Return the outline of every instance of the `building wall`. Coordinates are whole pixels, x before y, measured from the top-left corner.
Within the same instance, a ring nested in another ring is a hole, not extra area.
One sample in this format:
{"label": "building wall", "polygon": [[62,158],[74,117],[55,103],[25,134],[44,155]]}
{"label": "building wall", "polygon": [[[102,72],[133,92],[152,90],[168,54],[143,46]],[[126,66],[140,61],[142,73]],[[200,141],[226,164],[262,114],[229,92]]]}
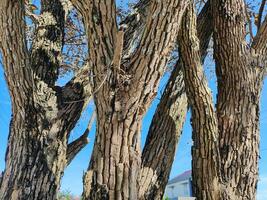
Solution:
{"label": "building wall", "polygon": [[178,199],[178,197],[191,197],[192,195],[191,185],[190,180],[186,180],[184,181],[175,183],[167,185],[166,189],[165,190],[165,197],[167,197],[171,199]]}

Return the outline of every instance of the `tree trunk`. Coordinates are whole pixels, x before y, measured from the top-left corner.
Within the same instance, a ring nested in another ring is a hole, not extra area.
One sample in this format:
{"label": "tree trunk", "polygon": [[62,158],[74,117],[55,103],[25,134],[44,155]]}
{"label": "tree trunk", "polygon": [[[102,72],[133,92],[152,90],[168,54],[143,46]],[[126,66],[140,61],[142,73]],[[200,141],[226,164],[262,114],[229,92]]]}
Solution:
{"label": "tree trunk", "polygon": [[[37,127],[38,127],[36,120],[34,118],[34,113],[30,112],[25,112],[21,109],[14,108],[13,113],[15,113],[12,118],[8,149],[6,160],[6,169],[4,173],[0,194],[0,199],[8,199],[12,200],[23,199],[55,199],[60,185],[60,180],[64,170],[66,161],[65,157],[66,145],[66,140],[55,140],[46,134],[45,136],[45,129],[40,132]],[[29,106],[29,109],[35,109]]]}
{"label": "tree trunk", "polygon": [[224,189],[222,194],[222,198],[228,200],[255,199],[258,179],[259,145],[259,100],[262,86],[263,76],[262,72],[259,68],[262,62],[259,60],[261,56],[248,48],[245,40],[246,34],[246,29],[245,25],[246,21],[246,6],[244,0],[235,0],[230,2],[214,1],[213,6],[214,12],[214,42],[215,46],[214,50],[216,65],[216,71],[218,79],[217,114],[218,120],[219,138],[221,161],[221,168],[222,182]]}
{"label": "tree trunk", "polygon": [[[144,115],[156,94],[158,85],[167,63],[171,51],[175,41],[182,15],[188,3],[187,1],[178,1],[174,0],[162,1],[151,1],[148,8],[152,12],[144,21],[144,28],[141,32],[142,37],[139,37],[139,41],[134,42],[140,44],[135,48],[133,43],[130,47],[135,51],[127,51],[129,42],[128,37],[123,35],[127,33],[127,26],[120,27],[120,29],[116,26],[115,11],[115,5],[114,1],[109,0],[104,2],[93,1],[91,5],[83,4],[73,0],[73,2],[83,15],[85,20],[87,34],[89,39],[90,58],[90,62],[92,66],[92,73],[95,77],[93,81],[94,97],[97,110],[97,134],[91,162],[87,172],[84,177],[84,191],[83,195],[85,199],[138,199],[138,176],[141,163],[140,134],[141,122]],[[106,16],[109,20],[108,24],[106,19],[99,16]],[[88,16],[88,11],[95,14]],[[164,9],[168,5],[168,11]],[[135,40],[135,36],[129,38]],[[107,7],[111,9],[103,9]]]}
{"label": "tree trunk", "polygon": [[[70,152],[69,148],[73,148],[73,144],[67,144],[69,134],[72,129],[81,115],[82,109],[85,103],[83,102],[65,105],[62,102],[57,104],[55,96],[51,95],[51,100],[44,94],[40,94],[40,90],[34,93],[36,98],[41,96],[45,97],[48,103],[39,108],[40,104],[33,103],[32,99],[30,95],[24,97],[23,101],[12,104],[12,112],[13,114],[10,129],[7,153],[6,154],[6,169],[3,176],[0,192],[0,199],[9,199],[13,200],[22,199],[56,199],[59,188],[62,175],[65,168],[70,161],[79,151]],[[88,143],[83,137],[78,139],[80,142],[76,143],[76,149],[79,149]],[[71,95],[70,88],[74,86],[70,82],[67,90],[61,97],[64,103],[67,99],[65,95]],[[79,99],[84,96],[75,96]],[[56,109],[61,106],[63,109]],[[78,95],[73,93],[72,95]]]}
{"label": "tree trunk", "polygon": [[[142,166],[139,178],[139,199],[162,199],[169,176],[174,158],[179,139],[182,132],[183,123],[184,123],[188,107],[187,102],[187,98],[184,84],[183,67],[183,63],[180,58],[175,67],[169,80],[159,104],[155,113],[149,130],[144,149],[142,153]],[[199,14],[197,21],[197,29],[200,40],[200,49],[202,61],[205,59],[209,42],[212,34],[211,23],[212,24],[210,2],[207,2]]]}
{"label": "tree trunk", "polygon": [[[140,165],[140,136],[139,138],[141,123],[141,117],[137,109],[132,108],[133,112],[128,111],[125,117],[121,118],[121,114],[117,111],[110,107],[102,109],[103,105],[96,104],[98,116],[97,131],[97,136],[95,141],[94,148],[90,164],[90,169],[86,174],[84,179],[85,185],[85,191],[89,191],[92,190],[91,197],[93,199],[137,199],[137,178]],[[95,183],[91,187],[90,182]],[[108,109],[111,113],[106,113]],[[85,197],[90,195],[85,193]]]}
{"label": "tree trunk", "polygon": [[[9,88],[12,104],[12,116],[8,141],[8,146],[6,154],[6,165],[1,182],[0,195],[0,199],[16,200],[23,199],[27,199],[31,200],[38,199],[56,199],[60,184],[61,177],[69,159],[73,158],[77,152],[69,151],[68,139],[71,131],[74,127],[82,112],[89,96],[91,92],[88,82],[88,67],[82,68],[79,77],[75,77],[63,87],[56,87],[55,84],[58,74],[59,61],[63,43],[64,21],[64,12],[60,1],[56,0],[46,0],[42,1],[42,9],[38,24],[36,31],[36,37],[33,43],[31,51],[27,50],[25,32],[25,14],[24,1],[12,1],[4,0],[0,2],[0,28],[6,31],[0,32],[0,46],[3,56],[3,60],[6,80]],[[75,149],[84,146],[85,141],[83,137]]]}
{"label": "tree trunk", "polygon": [[193,131],[192,136],[193,140],[192,153],[192,174],[194,194],[196,195],[197,199],[215,200],[220,199],[220,187],[219,164],[218,137],[218,130],[216,114],[213,104],[211,92],[208,87],[207,81],[201,64],[200,51],[196,28],[196,15],[192,4],[185,14],[183,19],[182,26],[179,36],[181,58],[184,63],[184,72],[186,91],[189,103],[192,110],[192,127]]}

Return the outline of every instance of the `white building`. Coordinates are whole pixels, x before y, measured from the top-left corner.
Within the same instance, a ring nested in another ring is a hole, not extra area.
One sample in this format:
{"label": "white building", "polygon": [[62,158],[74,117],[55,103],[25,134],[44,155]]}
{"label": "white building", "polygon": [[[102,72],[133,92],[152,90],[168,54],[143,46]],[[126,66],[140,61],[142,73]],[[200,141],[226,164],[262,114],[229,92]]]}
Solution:
{"label": "white building", "polygon": [[192,181],[191,170],[187,171],[185,171],[185,172],[175,177],[169,181],[166,187],[165,192],[165,197],[168,197],[169,200],[192,200],[196,199],[192,197]]}

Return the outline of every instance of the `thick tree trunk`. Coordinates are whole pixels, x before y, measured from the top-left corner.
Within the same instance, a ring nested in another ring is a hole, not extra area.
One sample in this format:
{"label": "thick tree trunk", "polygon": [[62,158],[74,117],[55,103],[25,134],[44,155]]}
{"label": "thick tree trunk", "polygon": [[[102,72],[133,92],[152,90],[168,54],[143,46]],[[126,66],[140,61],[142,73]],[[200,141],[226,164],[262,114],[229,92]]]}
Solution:
{"label": "thick tree trunk", "polygon": [[[251,82],[255,77],[256,74],[251,74],[252,80],[249,80],[249,75],[245,73],[239,77],[242,81],[242,85],[245,84],[250,88],[242,88],[242,92],[227,92],[227,96],[221,94],[218,97],[218,102],[217,106],[218,112],[218,120],[220,132],[220,144],[221,164],[222,180],[225,188],[222,198],[227,200],[240,199],[256,199],[256,193],[258,178],[259,146],[259,86]],[[223,86],[229,85],[228,83]],[[231,89],[233,86],[231,83]]]}
{"label": "thick tree trunk", "polygon": [[259,145],[259,101],[262,85],[263,75],[259,67],[262,63],[259,59],[261,56],[255,52],[255,50],[250,51],[247,46],[245,39],[246,35],[246,29],[245,25],[246,19],[246,6],[244,0],[236,0],[232,1],[214,1],[213,5],[214,13],[214,32],[216,71],[218,79],[217,118],[218,117],[219,138],[221,161],[221,168],[222,182],[224,189],[222,194],[222,198],[228,200],[255,199],[258,179]]}
{"label": "thick tree trunk", "polygon": [[40,199],[47,199],[51,200],[56,199],[57,193],[59,189],[61,177],[66,166],[78,151],[69,151],[74,148],[74,144],[79,145],[74,149],[79,149],[79,146],[84,146],[85,141],[83,137],[78,142],[67,145],[70,132],[77,122],[86,103],[86,95],[90,95],[90,87],[88,83],[88,66],[82,69],[79,77],[75,77],[65,86],[60,88],[54,85],[58,75],[59,59],[63,43],[64,21],[64,12],[59,0],[43,0],[41,14],[38,18],[39,22],[36,31],[37,36],[33,42],[32,49],[30,53],[26,46],[24,10],[24,1],[10,1],[4,0],[0,2],[0,27],[6,31],[0,32],[0,47],[3,54],[3,60],[6,80],[9,88],[12,104],[12,119],[10,125],[10,130],[6,155],[6,165],[1,182],[0,195],[0,200],[12,200],[27,199],[31,200]]}
{"label": "thick tree trunk", "polygon": [[[56,199],[57,192],[59,188],[61,178],[66,161],[65,157],[66,145],[66,140],[53,140],[53,138],[49,138],[49,135],[44,135],[45,130],[38,130],[38,125],[34,117],[34,113],[30,112],[24,112],[23,109],[19,109],[15,108],[13,111],[14,114],[12,118],[9,140],[8,151],[6,157],[6,169],[4,173],[3,179],[0,192],[0,199],[8,199],[12,200],[25,199]],[[34,109],[32,106],[27,109]]]}
{"label": "thick tree trunk", "polygon": [[[87,142],[86,138],[87,133],[71,144],[67,144],[70,131],[72,130],[80,116],[85,104],[84,101],[77,103],[65,104],[69,96],[75,96],[75,99],[71,98],[74,101],[81,98],[84,98],[83,93],[77,94],[73,93],[72,88],[75,84],[73,79],[59,94],[61,94],[62,102],[57,104],[57,98],[50,93],[49,90],[45,90],[50,97],[50,99],[42,92],[43,88],[34,92],[35,98],[41,100],[43,97],[48,101],[44,104],[38,104],[37,101],[33,102],[31,94],[24,96],[23,101],[15,101],[12,105],[12,117],[9,136],[7,153],[6,154],[6,165],[2,180],[0,191],[0,199],[8,199],[12,200],[25,199],[56,199],[60,184],[60,181],[65,168],[79,151]],[[12,91],[11,95],[16,95]]]}
{"label": "thick tree trunk", "polygon": [[[131,46],[135,51],[123,51],[123,47],[128,48],[126,44],[129,44],[124,34],[128,33],[126,25],[126,30],[118,30],[115,17],[115,6],[114,1],[109,0],[104,2],[93,1],[90,5],[83,4],[83,8],[77,1],[73,1],[84,17],[87,27],[86,31],[89,38],[90,62],[92,65],[92,72],[95,76],[93,86],[95,93],[95,102],[97,110],[97,122],[98,126],[96,139],[92,159],[88,171],[84,177],[84,191],[83,195],[85,199],[138,199],[138,176],[141,164],[140,135],[141,121],[150,104],[155,96],[159,82],[165,68],[177,34],[182,15],[188,2],[172,0],[164,1],[150,1],[148,9],[152,12],[144,21],[144,28],[141,32],[142,37],[139,38],[139,44],[137,47]],[[98,16],[106,16],[109,20],[108,24],[106,19]],[[88,10],[95,15],[88,15]],[[107,7],[111,9],[103,9]],[[166,6],[169,10],[165,10]]]}
{"label": "thick tree trunk", "polygon": [[[98,107],[97,111],[98,115],[97,132],[97,136],[95,141],[94,148],[90,164],[90,169],[86,174],[84,178],[85,187],[85,191],[92,191],[90,195],[91,199],[137,199],[137,178],[141,160],[140,159],[141,150],[140,149],[140,139],[141,117],[137,109],[132,108],[133,112],[128,111],[122,119],[120,113],[109,106],[109,108],[96,104]],[[84,196],[90,196],[86,192]],[[110,112],[106,113],[108,109]],[[93,182],[92,187],[90,184]]]}
{"label": "thick tree trunk", "polygon": [[[8,147],[6,155],[6,165],[1,185],[0,194],[0,199],[8,199],[12,200],[23,199],[56,199],[60,184],[60,180],[64,170],[71,160],[87,142],[84,137],[79,138],[76,143],[67,144],[69,134],[79,118],[81,114],[84,102],[75,103],[71,104],[57,103],[57,98],[50,93],[49,90],[45,90],[50,97],[50,99],[44,94],[40,92],[45,88],[40,89],[33,93],[40,101],[43,97],[48,101],[40,106],[36,100],[33,104],[31,93],[24,97],[21,101],[16,100],[12,105],[12,112],[13,114],[11,123],[8,143]],[[67,101],[69,96],[74,96],[78,99],[85,97],[71,92],[71,88],[75,85],[72,80],[62,91],[61,96],[63,102]],[[74,152],[68,149],[79,149]],[[12,91],[11,95],[16,95]]]}

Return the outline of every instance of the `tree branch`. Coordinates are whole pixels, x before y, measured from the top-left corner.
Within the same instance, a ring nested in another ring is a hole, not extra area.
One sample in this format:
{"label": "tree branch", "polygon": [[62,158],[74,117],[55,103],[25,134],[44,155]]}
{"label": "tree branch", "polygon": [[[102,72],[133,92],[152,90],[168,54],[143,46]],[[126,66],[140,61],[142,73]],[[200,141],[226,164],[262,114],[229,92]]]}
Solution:
{"label": "tree branch", "polygon": [[[183,63],[180,59],[177,63],[172,73],[156,111],[149,129],[148,135],[146,139],[146,143],[142,155],[142,167],[139,180],[140,187],[139,191],[140,195],[140,199],[162,199],[171,169],[178,142],[182,132],[183,123],[184,123],[187,111],[187,98],[184,84],[183,67]],[[212,22],[210,2],[208,1],[202,9],[197,20],[197,25],[198,35],[200,39],[200,46],[202,62],[204,62],[207,52],[208,45],[212,34]]]}
{"label": "tree branch", "polygon": [[[137,47],[136,51],[125,65],[125,69],[132,78],[131,83],[128,90],[135,99],[139,101],[132,100],[139,104],[141,113],[145,112],[148,105],[156,94],[159,81],[166,67],[171,52],[175,44],[176,36],[180,26],[181,18],[188,3],[188,1],[177,1],[169,0],[167,1],[153,1],[149,8],[150,15],[148,17],[141,38],[140,43]],[[169,10],[165,10],[166,6]]]}
{"label": "tree branch", "polygon": [[[266,58],[265,59],[266,61],[267,47],[267,16],[266,16],[256,35],[252,44],[252,48],[257,52],[254,53],[262,55]],[[266,67],[266,62],[265,65]]]}
{"label": "tree branch", "polygon": [[29,63],[29,54],[27,48],[26,42],[25,23],[25,13],[23,0],[12,1],[8,0],[0,0],[0,30],[0,49],[2,53],[4,71],[8,86],[11,93],[12,102],[14,107],[14,102],[18,101],[23,102],[27,98],[32,96],[32,91],[31,87],[33,84],[32,75]]}
{"label": "tree branch", "polygon": [[57,118],[60,122],[61,126],[65,132],[61,133],[64,135],[66,134],[68,138],[71,131],[80,117],[82,112],[86,107],[92,98],[93,94],[90,83],[89,69],[89,65],[88,63],[83,67],[82,67],[78,73],[63,87],[58,90],[57,97],[61,97],[59,105],[59,110]]}
{"label": "tree branch", "polygon": [[[143,33],[142,32],[140,43],[137,48],[135,52],[129,65],[133,67],[129,70],[136,72],[140,72],[148,66],[145,64],[139,64],[144,62],[148,64],[148,63],[152,62],[153,56],[158,57],[158,60],[165,59],[167,60],[168,57],[173,48],[176,38],[175,36],[179,28],[181,18],[186,8],[188,1],[179,1],[179,3],[170,0],[162,2],[156,1],[152,1],[150,6],[148,12],[151,13],[146,20]],[[151,70],[163,70],[158,68],[158,61],[152,66],[150,66]],[[136,73],[139,79],[142,75],[146,76],[147,74]],[[168,11],[166,10],[161,10],[165,7],[168,7]],[[155,52],[157,55],[155,56]]]}
{"label": "tree branch", "polygon": [[83,134],[77,139],[71,143],[67,145],[67,164],[68,166],[75,157],[88,143],[89,142],[87,137],[92,127],[93,123],[95,119],[95,113],[94,111],[90,119],[87,127]]}
{"label": "tree branch", "polygon": [[192,172],[194,189],[194,193],[198,199],[219,199],[219,173],[218,175],[219,167],[219,161],[218,131],[218,127],[215,109],[213,105],[212,96],[205,77],[202,67],[199,49],[199,42],[196,29],[196,17],[192,4],[184,16],[181,30],[179,35],[180,53],[182,60],[184,63],[184,76],[187,96],[192,112],[193,143],[192,150]]}
{"label": "tree branch", "polygon": [[145,145],[142,154],[142,166],[139,177],[139,199],[162,199],[163,197],[165,188],[168,180],[177,146],[178,141],[181,135],[183,126],[188,108],[187,101],[187,97],[185,92],[183,72],[182,71],[182,63],[178,62],[169,80],[151,123]]}
{"label": "tree branch", "polygon": [[257,28],[259,31],[261,24],[262,20],[262,16],[266,2],[266,0],[262,0],[258,15],[258,20],[256,26],[257,24]]}
{"label": "tree branch", "polygon": [[32,67],[35,72],[35,74],[38,78],[46,83],[50,86],[53,86],[58,76],[58,69],[61,62],[61,52],[63,47],[64,35],[65,12],[60,0],[41,0],[41,13],[37,20],[37,25],[35,35],[32,46],[31,57]]}

